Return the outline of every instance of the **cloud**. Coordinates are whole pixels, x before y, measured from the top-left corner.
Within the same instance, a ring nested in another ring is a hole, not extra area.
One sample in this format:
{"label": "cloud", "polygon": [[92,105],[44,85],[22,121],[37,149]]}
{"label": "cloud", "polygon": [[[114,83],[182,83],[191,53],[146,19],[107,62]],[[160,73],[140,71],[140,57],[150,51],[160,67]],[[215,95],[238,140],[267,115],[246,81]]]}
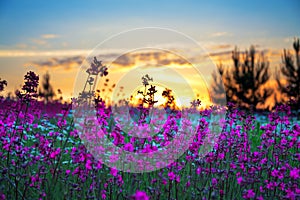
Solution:
{"label": "cloud", "polygon": [[230,56],[231,56],[232,52],[232,50],[228,50],[230,51],[224,51],[209,53],[210,58],[211,57],[222,56],[227,56],[225,57]]}
{"label": "cloud", "polygon": [[178,65],[180,66],[190,64],[189,62],[182,58],[174,54],[168,52],[156,51],[147,51],[143,52],[134,52],[126,54],[123,55],[117,58],[112,64],[112,66],[125,67],[130,67],[135,65],[148,66],[158,66],[158,67],[166,65]]}
{"label": "cloud", "polygon": [[39,68],[46,68],[51,69],[59,68],[67,70],[69,70],[73,68],[78,68],[82,63],[84,59],[84,57],[82,56],[73,56],[73,57],[55,58],[50,58],[46,60],[38,61],[31,62],[26,64],[26,66],[31,66]]}
{"label": "cloud", "polygon": [[41,39],[32,39],[31,41],[36,44],[41,45],[45,45],[49,43],[45,40]]}
{"label": "cloud", "polygon": [[211,45],[207,47],[208,49],[213,50],[219,50],[228,49],[230,49],[228,48],[233,49],[233,45],[227,44],[221,44],[217,45]]}
{"label": "cloud", "polygon": [[135,65],[136,61],[135,63],[135,59],[127,54],[125,54],[119,57],[114,61],[112,65],[116,65],[126,67]]}
{"label": "cloud", "polygon": [[24,43],[20,43],[16,44],[16,47],[19,48],[24,49],[28,48],[28,45]]}
{"label": "cloud", "polygon": [[83,55],[89,53],[89,50],[79,49],[73,49],[69,50],[60,50],[44,51],[40,50],[38,51],[20,50],[0,50],[0,57],[39,57],[50,56],[55,57],[66,56]]}
{"label": "cloud", "polygon": [[51,39],[61,37],[59,35],[53,34],[45,34],[41,35],[41,38],[46,39]]}
{"label": "cloud", "polygon": [[[278,49],[261,49],[263,50],[256,49],[256,59],[258,59],[261,63],[262,59],[261,55],[263,55],[264,60],[268,62],[270,68],[269,68],[271,73],[273,73],[276,67],[281,66],[282,58],[282,50]],[[233,62],[232,57],[232,50],[225,51],[213,52],[208,55],[216,64],[222,63],[225,66],[232,66]],[[245,52],[247,51],[240,51],[240,59],[243,60]]]}
{"label": "cloud", "polygon": [[[233,46],[228,44],[222,44],[214,47],[219,48],[219,51],[212,51],[207,54],[191,54],[191,56],[186,59],[170,52],[158,50],[149,50],[126,53],[127,54],[118,53],[110,51],[101,52],[97,52],[94,54],[90,54],[90,57],[87,59],[90,63],[95,55],[99,61],[100,60],[113,71],[116,72],[137,66],[142,67],[157,67],[168,66],[187,69],[194,64],[205,62],[209,58],[216,63],[221,62],[226,65],[232,65],[232,54]],[[0,51],[0,57],[11,57],[30,56],[35,57],[42,56],[47,58],[41,58],[40,60],[27,63],[29,65],[41,68],[50,68],[70,70],[75,67],[79,67],[81,65],[88,67],[89,64],[86,66],[82,63],[89,51],[85,50],[68,50],[63,51]],[[263,53],[272,66],[274,64],[278,65],[278,61],[280,61],[281,54],[279,50],[273,49],[267,49],[261,50],[257,49],[257,54]],[[243,59],[243,55],[246,51],[240,51],[241,59]]]}
{"label": "cloud", "polygon": [[211,33],[210,37],[216,37],[227,36],[231,36],[231,34],[227,32],[214,32],[216,33]]}
{"label": "cloud", "polygon": [[49,39],[52,39],[60,37],[59,35],[53,34],[44,34],[42,35],[38,38],[31,39],[31,42],[34,42],[32,43],[42,46],[48,45],[47,46],[51,45],[49,43]]}

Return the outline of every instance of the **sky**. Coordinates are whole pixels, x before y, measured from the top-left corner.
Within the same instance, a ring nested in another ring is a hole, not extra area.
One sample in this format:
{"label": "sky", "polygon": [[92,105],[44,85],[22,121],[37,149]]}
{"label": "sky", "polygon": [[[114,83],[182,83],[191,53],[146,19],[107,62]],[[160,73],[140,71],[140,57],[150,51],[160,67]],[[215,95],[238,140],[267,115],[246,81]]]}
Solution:
{"label": "sky", "polygon": [[[230,53],[236,45],[240,50],[244,50],[251,45],[255,45],[258,51],[264,52],[271,63],[270,68],[279,67],[281,53],[284,48],[291,49],[294,37],[300,37],[300,28],[299,24],[300,14],[300,0],[287,0],[260,1],[256,0],[234,1],[189,1],[168,1],[112,0],[103,1],[99,0],[73,1],[46,1],[28,0],[24,1],[8,0],[0,0],[0,78],[8,81],[6,92],[13,91],[22,85],[22,79],[28,70],[33,70],[41,76],[48,70],[54,90],[61,89],[67,98],[73,95],[80,68],[85,57],[94,49],[106,51],[104,57],[111,55],[118,55],[138,46],[139,41],[136,37],[141,37],[144,43],[150,42],[157,39],[150,35],[144,34],[140,36],[128,35],[127,42],[113,46],[113,42],[104,47],[99,47],[100,43],[119,33],[137,28],[150,27],[156,27],[173,30],[181,33],[193,39],[204,51],[200,53],[206,52],[215,63],[222,61],[230,64]],[[210,74],[203,72],[202,77],[210,76]],[[126,51],[120,51],[120,48],[128,48]],[[121,70],[125,66],[118,66]],[[120,70],[119,73],[127,73]],[[166,35],[161,37],[167,39]],[[144,53],[140,51],[135,54]],[[176,48],[174,43],[172,48]]]}

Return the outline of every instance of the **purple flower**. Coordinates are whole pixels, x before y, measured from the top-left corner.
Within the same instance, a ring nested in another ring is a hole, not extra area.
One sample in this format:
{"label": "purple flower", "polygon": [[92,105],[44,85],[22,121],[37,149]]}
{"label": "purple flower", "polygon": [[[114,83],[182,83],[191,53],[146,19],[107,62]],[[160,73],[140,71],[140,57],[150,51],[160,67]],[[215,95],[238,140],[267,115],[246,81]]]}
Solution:
{"label": "purple flower", "polygon": [[286,191],[287,193],[286,198],[293,200],[295,200],[295,194],[291,189],[287,189]]}
{"label": "purple flower", "polygon": [[6,198],[6,196],[5,195],[1,193],[0,195],[0,199],[3,200],[7,199]]}
{"label": "purple flower", "polygon": [[242,183],[243,179],[242,177],[238,177],[237,180],[238,184],[240,185]]}
{"label": "purple flower", "polygon": [[172,171],[168,173],[169,180],[171,180],[171,181],[175,179],[176,175],[175,177],[174,171],[173,173]]}
{"label": "purple flower", "polygon": [[255,192],[251,189],[249,190],[247,190],[246,194],[243,195],[243,198],[248,199],[254,198],[255,196]]}
{"label": "purple flower", "polygon": [[132,196],[134,200],[148,200],[151,198],[148,197],[146,192],[142,191],[136,191],[136,193]]}
{"label": "purple flower", "polygon": [[60,152],[60,148],[58,148],[50,154],[50,158],[55,159],[58,154],[59,156]]}
{"label": "purple flower", "polygon": [[290,172],[290,177],[294,179],[298,179],[299,178],[299,174],[300,170],[296,168],[293,168]]}
{"label": "purple flower", "polygon": [[111,167],[110,173],[111,175],[116,176],[117,176],[118,171],[114,166],[112,169]]}
{"label": "purple flower", "polygon": [[130,143],[126,143],[124,146],[124,148],[126,151],[133,152],[134,148],[132,144]]}
{"label": "purple flower", "polygon": [[212,178],[212,184],[213,186],[217,185],[218,181],[216,178]]}
{"label": "purple flower", "polygon": [[91,170],[92,168],[92,161],[88,159],[86,162],[85,166],[87,170]]}

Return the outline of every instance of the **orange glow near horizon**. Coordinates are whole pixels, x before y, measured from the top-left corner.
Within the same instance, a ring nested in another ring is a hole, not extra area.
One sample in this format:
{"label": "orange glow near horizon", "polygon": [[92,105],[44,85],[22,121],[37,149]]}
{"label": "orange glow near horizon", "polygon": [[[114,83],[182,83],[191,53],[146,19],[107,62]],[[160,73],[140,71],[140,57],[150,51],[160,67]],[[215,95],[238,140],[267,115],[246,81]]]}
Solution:
{"label": "orange glow near horizon", "polygon": [[[135,81],[130,88],[138,87],[141,84],[140,79],[142,75],[148,72],[150,76],[153,71],[155,76],[154,79],[158,82],[165,81],[167,87],[171,89],[174,87],[178,89],[173,89],[181,100],[176,103],[179,105],[188,106],[192,100],[199,98],[202,102],[202,106],[206,107],[212,104],[208,90],[211,82],[207,82],[199,81],[201,76],[195,75],[196,73],[191,65],[187,62],[178,57],[167,52],[134,52],[128,55],[124,55],[115,60],[109,67],[109,75],[110,83],[118,85],[116,88],[121,87],[123,82],[127,84],[125,79],[119,83],[118,82],[125,74],[141,68],[146,69],[145,73],[140,72],[137,78],[140,81]],[[58,88],[62,91],[64,100],[69,101],[74,95],[74,87],[81,61],[85,56],[75,56],[74,53],[84,53],[79,51],[67,51],[63,53],[64,57],[52,57],[57,56],[62,52],[53,52],[49,54],[51,56],[45,56],[45,53],[40,53],[36,62],[26,61],[26,66],[33,66],[30,68],[25,66],[24,71],[34,70],[40,77],[40,84],[42,81],[42,76],[48,71],[51,76],[50,82],[52,85],[58,98],[59,96],[57,92]],[[225,52],[223,53],[211,54],[210,58],[217,66],[221,61],[224,66],[232,66],[231,52]],[[270,62],[270,72],[272,73],[275,67],[273,66],[279,66],[281,59],[280,51],[276,51],[266,51],[265,55]],[[1,95],[6,95],[10,92],[14,93],[14,90],[21,88],[23,76],[19,76],[20,80],[18,86],[15,85],[8,80],[8,86]],[[193,89],[188,95],[185,90],[187,87],[181,86],[184,82]],[[271,80],[266,85],[276,88],[276,81]],[[272,105],[274,104],[273,99],[268,99],[265,103]],[[212,76],[204,70],[202,76]],[[19,56],[24,54],[16,52],[18,54],[8,54],[12,56]],[[164,68],[170,70],[167,73],[159,70]],[[127,80],[132,80],[133,77],[127,75]],[[132,94],[133,90],[129,90],[125,93]],[[157,63],[164,66],[156,66]],[[199,64],[205,67],[205,63]],[[174,71],[174,73],[169,73],[170,71]],[[98,58],[101,59],[101,54]],[[105,59],[104,60],[104,64],[106,64]],[[5,77],[0,78],[5,79]]]}

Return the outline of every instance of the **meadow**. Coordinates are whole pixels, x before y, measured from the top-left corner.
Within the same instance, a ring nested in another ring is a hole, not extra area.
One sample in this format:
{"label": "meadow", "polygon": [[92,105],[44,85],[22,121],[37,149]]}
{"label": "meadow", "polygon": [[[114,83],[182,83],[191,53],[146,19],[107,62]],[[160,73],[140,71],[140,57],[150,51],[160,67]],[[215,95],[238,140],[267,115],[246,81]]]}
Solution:
{"label": "meadow", "polygon": [[[292,111],[289,105],[278,105],[275,110],[261,113],[242,109],[235,105],[230,103],[221,111],[225,116],[218,139],[207,153],[201,155],[206,139],[212,132],[209,126],[214,107],[203,110],[194,109],[193,115],[198,117],[195,126],[196,133],[188,142],[186,151],[166,167],[146,172],[134,173],[107,166],[103,160],[95,158],[86,145],[86,140],[75,126],[76,114],[74,108],[75,100],[71,103],[64,103],[57,101],[45,103],[37,100],[38,75],[29,71],[25,76],[23,89],[16,93],[18,100],[2,98],[0,106],[0,139],[1,143],[0,160],[0,199],[134,199],[138,200],[157,199],[294,199],[300,199],[299,176],[300,171],[299,164],[300,156],[299,147],[300,125],[296,113]],[[129,130],[123,131],[116,123],[117,119],[112,118],[113,110],[112,106],[106,106],[104,101],[98,95],[94,100],[98,123],[104,131],[103,132],[112,144],[127,152],[144,153],[155,152],[168,146],[176,136],[182,120],[179,112],[169,106],[162,129],[157,131],[153,137],[141,138],[132,136]],[[134,125],[137,129],[141,129],[149,122],[146,108],[137,109],[129,106],[133,118],[139,113]],[[147,104],[151,106],[155,103],[151,97],[151,91],[143,96]],[[201,104],[199,100],[191,104],[195,107]],[[4,86],[2,81],[2,91]]]}

